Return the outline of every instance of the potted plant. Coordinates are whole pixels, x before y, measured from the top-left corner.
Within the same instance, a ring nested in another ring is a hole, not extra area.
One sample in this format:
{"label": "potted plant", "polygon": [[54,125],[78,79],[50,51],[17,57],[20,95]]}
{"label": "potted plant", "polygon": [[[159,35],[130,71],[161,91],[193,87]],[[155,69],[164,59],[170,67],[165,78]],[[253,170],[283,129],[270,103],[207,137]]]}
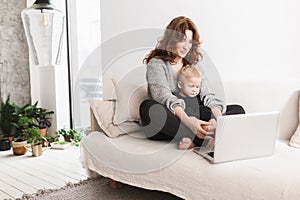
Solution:
{"label": "potted plant", "polygon": [[75,144],[75,146],[79,146],[79,142],[81,141],[82,137],[80,133],[75,129],[65,130],[67,129],[63,128],[56,131],[56,133],[57,135],[54,142],[51,145],[52,148],[61,149],[65,149],[69,147],[71,143]]}
{"label": "potted plant", "polygon": [[24,133],[27,137],[27,142],[31,144],[32,154],[34,156],[41,156],[43,151],[42,141],[46,139],[39,133],[39,129],[36,127],[31,127],[33,128],[28,128],[23,131]]}
{"label": "potted plant", "polygon": [[13,152],[16,155],[24,155],[27,151],[27,141],[31,136],[29,131],[27,130],[31,128],[36,128],[37,126],[36,120],[32,117],[25,116],[23,112],[23,110],[18,110],[17,113],[14,113],[17,119],[17,121],[13,123],[17,131],[14,138],[14,141],[12,142]]}
{"label": "potted plant", "polygon": [[0,151],[5,151],[10,150],[11,146],[10,144],[10,140],[7,138],[3,136],[2,132],[0,132]]}
{"label": "potted plant", "polygon": [[11,145],[12,138],[14,134],[13,125],[14,116],[13,114],[15,111],[15,105],[10,103],[10,96],[8,96],[6,101],[4,103],[1,99],[0,121],[0,149],[1,151],[8,150],[10,149]]}
{"label": "potted plant", "polygon": [[82,138],[82,135],[75,129],[70,129],[69,132],[71,139],[71,141],[76,145],[74,146],[79,146],[79,144]]}
{"label": "potted plant", "polygon": [[69,131],[67,130],[65,129],[67,128],[63,128],[58,130],[57,129],[56,134],[58,138],[61,137],[62,137],[65,142],[71,142],[71,136]]}
{"label": "potted plant", "polygon": [[36,106],[38,105],[38,101],[37,101],[33,104],[26,104],[24,107],[20,108],[18,114],[20,114],[35,119],[37,123],[37,127],[39,127],[40,131],[40,132],[44,137],[46,134],[46,128],[51,127],[51,115],[55,114],[54,113],[54,111],[50,111],[45,108],[40,107]]}
{"label": "potted plant", "polygon": [[16,155],[24,155],[27,151],[27,139],[28,137],[24,134],[26,133],[20,133],[15,137],[14,138],[12,144],[13,153]]}
{"label": "potted plant", "polygon": [[10,150],[11,146],[10,144],[10,140],[8,139],[6,139],[4,138],[2,133],[0,133],[0,151],[5,151]]}
{"label": "potted plant", "polygon": [[39,132],[40,132],[42,136],[46,136],[46,129],[52,126],[50,119],[51,121],[52,117],[50,116],[54,114],[54,111],[48,111],[47,109],[43,108],[37,108],[36,110],[35,117],[36,121],[37,119],[38,126],[40,130]]}
{"label": "potted plant", "polygon": [[69,148],[71,143],[71,139],[70,137],[69,130],[68,132],[65,128],[61,128],[63,129],[56,130],[56,138],[55,136],[54,141],[55,142],[51,143],[51,148],[58,149],[65,149]]}

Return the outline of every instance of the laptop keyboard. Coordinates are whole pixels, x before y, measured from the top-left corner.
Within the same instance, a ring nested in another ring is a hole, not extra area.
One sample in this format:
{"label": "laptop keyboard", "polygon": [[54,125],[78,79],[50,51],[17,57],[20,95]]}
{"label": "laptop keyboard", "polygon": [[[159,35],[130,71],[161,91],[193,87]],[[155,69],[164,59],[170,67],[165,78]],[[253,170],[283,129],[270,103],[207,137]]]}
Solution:
{"label": "laptop keyboard", "polygon": [[206,153],[213,158],[214,156],[214,152],[208,152],[210,153]]}

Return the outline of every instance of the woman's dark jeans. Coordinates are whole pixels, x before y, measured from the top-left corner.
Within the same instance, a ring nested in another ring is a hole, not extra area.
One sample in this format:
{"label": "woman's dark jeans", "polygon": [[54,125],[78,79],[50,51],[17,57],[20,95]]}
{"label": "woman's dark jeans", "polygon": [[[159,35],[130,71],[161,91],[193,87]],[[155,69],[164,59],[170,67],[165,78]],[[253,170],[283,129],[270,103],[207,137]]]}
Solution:
{"label": "woman's dark jeans", "polygon": [[[166,107],[152,99],[148,99],[143,102],[140,107],[140,113],[142,124],[147,137],[152,140],[170,140],[174,139],[179,142],[183,137],[188,137],[193,141],[196,146],[201,146],[204,140],[197,137],[196,138],[194,133],[187,127],[182,123],[178,117],[169,111]],[[242,106],[238,105],[228,105],[227,108],[226,115],[241,114],[246,113]],[[208,107],[200,107],[201,120],[207,121],[212,118],[212,113],[208,111]]]}

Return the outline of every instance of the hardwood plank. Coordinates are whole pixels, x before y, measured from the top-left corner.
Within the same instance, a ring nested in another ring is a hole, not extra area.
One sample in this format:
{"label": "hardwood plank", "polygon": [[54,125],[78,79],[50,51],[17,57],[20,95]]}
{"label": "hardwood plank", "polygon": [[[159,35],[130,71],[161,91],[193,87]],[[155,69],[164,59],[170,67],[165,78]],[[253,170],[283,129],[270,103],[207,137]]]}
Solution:
{"label": "hardwood plank", "polygon": [[31,187],[28,183],[25,182],[20,179],[19,180],[13,177],[8,174],[5,174],[3,171],[0,175],[0,180],[5,180],[5,182],[11,185],[13,185],[13,187],[23,192],[24,193],[28,192],[28,190],[31,194],[32,193],[36,191],[36,188]]}
{"label": "hardwood plank", "polygon": [[[45,166],[46,162],[48,165],[45,167],[49,166],[49,167],[53,166],[57,166],[57,168],[67,169],[65,170],[70,171],[72,171],[74,168],[74,173],[77,174],[87,177],[87,173],[83,170],[82,171],[83,167],[81,165],[80,161],[73,157],[69,155],[66,154],[66,153],[67,151],[66,150],[62,150],[64,154],[66,155],[67,159],[64,159],[64,162],[59,161],[58,156],[50,157],[49,155],[53,154],[52,153],[56,153],[56,149],[52,152],[50,152],[52,150],[49,150],[49,153],[50,154],[46,154],[39,157],[31,157],[30,159],[30,163],[35,164],[41,166],[39,165]],[[28,159],[26,160],[18,160],[18,162],[20,162],[24,164],[28,163]],[[79,153],[79,151],[75,151],[78,153]]]}
{"label": "hardwood plank", "polygon": [[[64,163],[57,163],[57,161],[54,162],[47,158],[48,159],[39,160],[36,162],[34,162],[38,159],[32,159],[32,161],[28,162],[28,160],[19,160],[18,163],[26,166],[30,165],[31,166],[27,168],[30,169],[34,168],[38,171],[41,171],[41,169],[45,169],[52,172],[52,177],[54,174],[56,178],[60,178],[65,175],[68,179],[71,178],[70,182],[71,181],[75,179],[76,180],[80,180],[84,179],[88,177],[88,173],[82,168],[81,164],[77,164],[77,166],[71,165],[68,162]],[[56,175],[57,173],[59,176]]]}
{"label": "hardwood plank", "polygon": [[54,162],[54,163],[49,160],[47,160],[44,162],[50,165],[54,166],[63,170],[69,172],[73,174],[77,177],[85,178],[89,176],[88,175],[87,171],[83,168],[81,164],[73,164],[71,163],[58,161]]}
{"label": "hardwood plank", "polygon": [[0,152],[0,199],[9,198],[20,198],[24,193],[29,194],[36,192],[38,189],[49,188],[58,188],[64,185],[68,182],[78,182],[78,181],[89,177],[88,171],[83,168],[79,156],[80,151],[78,147],[70,147],[69,149],[63,150],[56,150],[50,149],[45,151],[41,157],[32,157],[31,152],[27,152],[25,155],[19,156],[14,156],[12,150],[3,152]]}
{"label": "hardwood plank", "polygon": [[75,173],[70,172],[69,170],[69,166],[65,166],[57,165],[56,162],[52,162],[46,161],[45,162],[41,162],[39,165],[40,167],[51,171],[52,172],[51,174],[56,177],[64,177],[64,179],[72,182],[73,181],[78,181],[86,177],[84,177]]}
{"label": "hardwood plank", "polygon": [[[18,165],[10,164],[6,163],[6,165],[12,169],[13,167],[15,171],[22,172],[24,173],[23,178],[24,178],[28,181],[31,179],[28,177],[32,177],[34,182],[40,182],[42,183],[38,189],[39,189],[45,185],[46,188],[52,188],[56,186],[61,186],[65,184],[67,182],[71,182],[78,181],[78,179],[76,179],[65,174],[69,172],[64,173],[60,171],[62,170],[56,168],[52,166],[50,166],[42,162],[36,163],[31,163],[28,166],[29,162],[27,164],[26,161],[20,161],[19,160]],[[34,170],[38,170],[39,169],[44,169],[41,171],[48,172],[47,175],[55,178],[58,180],[54,182],[56,183],[49,182],[49,179],[38,176],[38,172]],[[62,180],[63,180],[63,183],[57,181]],[[26,171],[22,171],[23,169],[25,167]]]}
{"label": "hardwood plank", "polygon": [[14,197],[12,196],[11,196],[6,193],[4,192],[6,191],[2,191],[0,188],[0,199],[9,199]]}
{"label": "hardwood plank", "polygon": [[[24,182],[29,183],[31,187],[35,188],[36,190],[45,187],[54,187],[54,185],[38,177],[33,174],[27,172],[26,169],[22,169],[22,165],[14,166],[9,165],[6,163],[7,164],[2,164],[0,163],[1,168],[1,172],[8,174],[10,174],[11,177],[15,179],[19,179],[23,181]],[[3,166],[4,165],[6,166]]]}
{"label": "hardwood plank", "polygon": [[[85,178],[89,177],[88,173],[87,172],[83,167],[79,159],[79,151],[77,148],[79,147],[76,147],[76,150],[72,150],[71,148],[66,150],[54,150],[54,152],[48,155],[47,154],[48,158],[47,160],[46,158],[44,162],[52,165],[64,170],[67,170],[68,172],[72,172],[73,174],[77,176],[82,177],[81,179],[85,177]],[[55,162],[51,162],[51,160],[55,160]],[[61,151],[61,153],[59,152],[56,151]],[[59,154],[59,156],[56,155]]]}
{"label": "hardwood plank", "polygon": [[0,190],[3,191],[10,196],[14,197],[21,196],[23,195],[23,191],[20,190],[14,187],[9,183],[5,182],[2,180],[0,180]]}
{"label": "hardwood plank", "polygon": [[[15,167],[18,169],[22,170],[22,168],[26,168],[26,172],[29,174],[33,175],[47,182],[52,186],[50,187],[59,187],[65,184],[65,180],[64,177],[59,176],[55,176],[55,177],[49,174],[49,172],[47,172],[47,169],[42,168],[38,165],[33,165],[29,163],[17,163],[20,164],[21,164],[22,167]],[[11,165],[6,163],[6,165],[10,166],[14,164],[11,163]],[[42,188],[37,188],[40,189]]]}

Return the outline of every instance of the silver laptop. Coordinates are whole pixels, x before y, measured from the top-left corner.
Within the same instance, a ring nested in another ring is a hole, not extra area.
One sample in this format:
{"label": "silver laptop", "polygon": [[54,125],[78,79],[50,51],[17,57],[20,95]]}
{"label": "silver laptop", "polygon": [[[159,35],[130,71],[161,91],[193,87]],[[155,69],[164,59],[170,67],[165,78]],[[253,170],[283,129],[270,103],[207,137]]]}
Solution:
{"label": "silver laptop", "polygon": [[274,152],[278,129],[279,113],[277,112],[268,112],[266,113],[257,113],[233,115],[221,116],[217,118],[217,128],[213,139],[205,140],[202,147],[195,147],[194,151],[207,159],[213,163],[216,163],[232,161],[244,159],[255,158],[266,156],[271,156]]}

